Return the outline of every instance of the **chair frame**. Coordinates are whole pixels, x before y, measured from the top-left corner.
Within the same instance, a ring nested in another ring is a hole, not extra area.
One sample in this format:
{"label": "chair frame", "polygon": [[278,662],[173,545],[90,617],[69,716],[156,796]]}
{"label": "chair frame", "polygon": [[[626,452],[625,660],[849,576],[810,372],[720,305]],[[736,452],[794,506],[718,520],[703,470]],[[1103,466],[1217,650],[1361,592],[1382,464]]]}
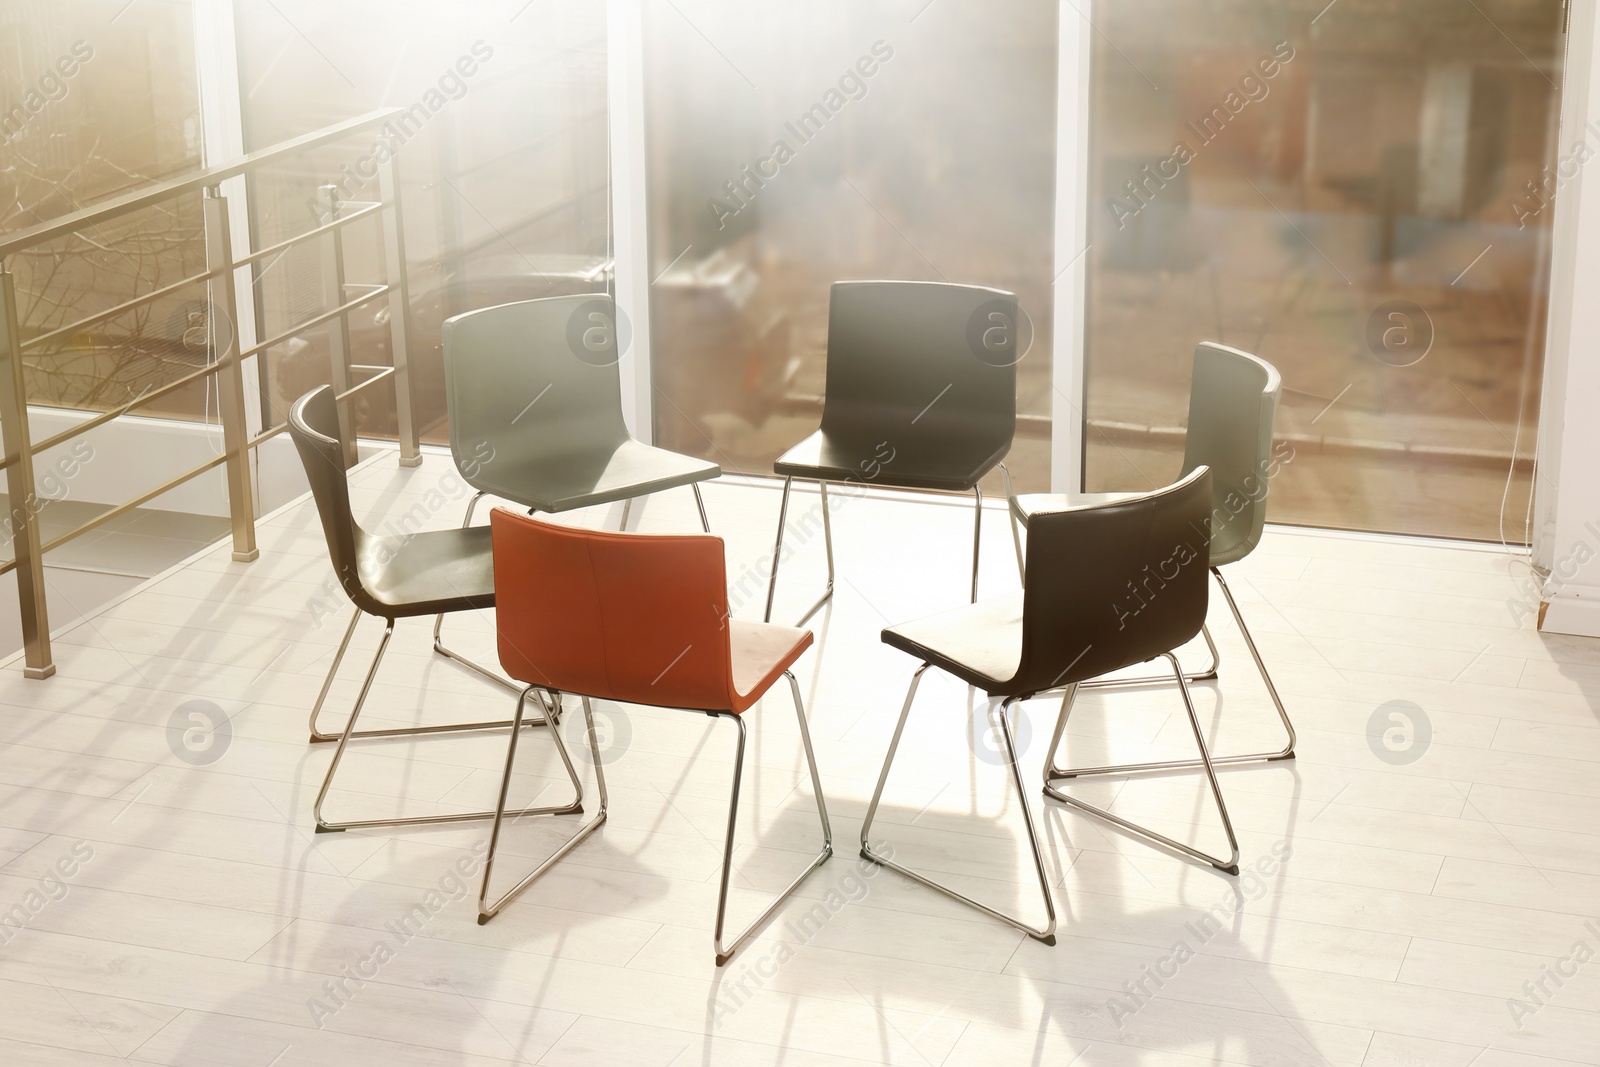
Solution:
{"label": "chair frame", "polygon": [[[1239,846],[1215,772],[1215,765],[1226,761],[1211,757],[1183,671],[1174,653],[1163,653],[1177,682],[1200,754],[1198,759],[1073,770],[1060,769],[1055,764],[1080,683],[1066,688],[1044,767],[1044,795],[1188,857],[1202,861],[1229,875],[1238,876]],[[1202,766],[1230,845],[1230,857],[1223,860],[1148,828],[1140,826],[1103,808],[1092,805],[1061,792],[1054,782],[1095,774],[1117,773],[1126,774],[1138,771],[1187,769]],[[1226,762],[1241,762],[1249,757],[1236,757]]]}
{"label": "chair frame", "polygon": [[[1008,715],[1011,708],[1022,701],[1053,694],[1049,691],[988,700],[990,722],[999,726],[1006,750],[1006,763],[1017,792],[1047,920],[1043,926],[1035,926],[1021,918],[1000,911],[872,850],[868,837],[923,673],[933,664],[925,662],[914,672],[861,832],[860,856],[1009,925],[1043,944],[1055,946],[1057,919],[1042,847],[1023,781]],[[1055,762],[1080,683],[1064,686],[1059,717],[1044,764],[1044,795],[1188,857],[1201,861],[1228,875],[1238,876],[1239,845],[1214,769],[1223,760],[1211,758],[1184,676],[1175,654],[1163,653],[1173,668],[1200,754],[1198,760],[1134,765],[1145,770],[1203,767],[1231,849],[1226,861],[1061,792],[1053,783],[1073,777],[1099,773],[1129,773],[1128,768],[1115,767],[1070,771],[1056,767]]]}
{"label": "chair frame", "polygon": [[[319,720],[325,703],[359,622],[368,613],[358,606],[353,612],[309,716],[309,743],[337,742],[335,753],[314,804],[315,832],[326,833],[358,828],[439,824],[491,817],[495,812],[487,811],[440,816],[407,817],[329,822],[323,817],[322,808],[350,739],[391,739],[495,730],[511,727],[518,721],[514,719],[423,726],[358,730],[355,726],[377,674],[394,629],[395,619],[386,617],[384,632],[343,730],[326,732],[319,729]],[[569,805],[547,808],[528,808],[516,814],[566,814],[582,812],[582,790],[574,776],[575,798]],[[447,656],[480,675],[503,685],[510,684],[463,658],[447,652]],[[436,629],[442,619],[441,615],[436,618]],[[528,725],[544,725],[542,720]]]}
{"label": "chair frame", "polygon": [[[491,817],[492,811],[457,813],[447,815],[351,820],[331,823],[322,812],[350,739],[393,739],[470,732],[511,727],[514,720],[360,730],[356,728],[399,617],[409,617],[401,606],[392,614],[363,607],[357,602],[309,715],[309,743],[338,742],[314,803],[315,828],[317,833],[336,832],[354,828],[442,824]],[[326,732],[319,728],[320,716],[359,622],[365,614],[384,619],[385,630],[363,679],[362,684],[342,731]],[[339,477],[348,479],[338,435],[330,436],[304,413],[304,405],[329,388],[324,386],[297,400],[291,414],[291,433],[297,436],[297,451],[301,443],[297,435],[304,433],[311,447],[338,449],[337,457],[323,456],[339,465]],[[574,775],[574,799],[568,804],[525,809],[521,814],[563,814],[581,811],[582,791]],[[345,504],[340,517],[358,531],[359,525]],[[358,583],[357,592],[374,599]],[[319,518],[327,519],[318,500]]]}
{"label": "chair frame", "polygon": [[[828,577],[824,593],[793,625],[802,626],[830,601],[834,593],[836,575],[827,491],[829,480],[815,479],[820,489]],[[791,490],[795,475],[785,476],[769,581],[769,586],[763,621],[771,621]],[[971,590],[970,601],[976,603],[978,590],[983,498],[981,485],[975,483],[972,490],[975,497]],[[1009,496],[1010,477],[1004,463],[1000,462],[996,465],[1003,473]],[[928,489],[906,489],[907,492],[941,492]],[[963,490],[949,495],[966,495]],[[1019,560],[1021,549],[1019,540],[1018,544]]]}
{"label": "chair frame", "polygon": [[[323,817],[323,806],[351,737],[400,737],[473,731],[510,726],[514,735],[522,727],[520,706],[517,717],[502,722],[405,728],[392,730],[355,731],[355,726],[394,630],[394,619],[386,619],[385,630],[345,728],[337,737],[338,743],[313,807],[316,833],[342,832],[346,830],[390,826],[412,826],[444,824],[494,817],[501,813],[499,809],[432,816],[400,817],[329,822]],[[566,804],[527,807],[511,813],[515,816],[577,814],[583,813],[581,784],[569,761],[567,767],[574,790],[574,799]],[[322,690],[325,695],[357,621],[363,613],[357,610]],[[547,709],[545,723],[550,722]],[[317,711],[322,702],[319,696]]]}
{"label": "chair frame", "polygon": [[868,838],[922,676],[933,665],[925,661],[914,673],[862,827],[860,855],[865,859],[899,873],[914,881],[1009,925],[1046,945],[1055,945],[1057,920],[1044,859],[1026,789],[1021,776],[1015,744],[1008,717],[1011,708],[1025,698],[1020,696],[988,701],[990,722],[999,725],[1005,747],[1007,765],[1021,805],[1027,836],[1037,873],[1047,919],[1043,927],[1035,927],[1020,918],[1010,916],[873,851]]}
{"label": "chair frame", "polygon": [[[1055,764],[1076,695],[1097,668],[1109,671],[1125,659],[1113,658],[1077,666],[1092,644],[1064,668],[1049,660],[1059,652],[1059,640],[1031,627],[1047,625],[1034,613],[1040,604],[1054,604],[1062,595],[1059,589],[1046,601],[1035,601],[1035,591],[1025,586],[1020,620],[1022,647],[1014,675],[989,687],[989,718],[1002,735],[1007,765],[1022,808],[1023,820],[1047,920],[1041,927],[974,899],[941,882],[874,852],[868,838],[922,675],[933,665],[960,678],[966,672],[969,686],[979,685],[986,675],[966,667],[954,654],[944,655],[931,645],[898,646],[903,650],[931,652],[913,675],[862,829],[861,857],[896,871],[921,884],[1004,923],[1045,944],[1055,944],[1056,915],[1042,847],[1022,777],[1008,715],[1014,704],[1059,692],[1063,694],[1058,719],[1043,766],[1045,796],[1102,819],[1189,858],[1200,860],[1224,873],[1238,876],[1239,847],[1187,682],[1171,649],[1150,655],[1146,662],[1164,657],[1172,667],[1199,752],[1198,760],[1148,765],[1149,769],[1175,769],[1185,766],[1202,766],[1231,849],[1225,860],[1069,796],[1056,787],[1054,782],[1086,772],[1063,770]],[[1192,614],[1183,625],[1195,628],[1166,635],[1176,639],[1184,631],[1192,638],[1204,616],[1206,576],[1194,573],[1188,587]],[[1147,495],[1145,502],[1161,494],[1209,492],[1209,474],[1203,465],[1170,486]],[[1104,502],[1081,510],[1118,509],[1123,502]],[[1124,768],[1093,768],[1090,773],[1126,773]],[[1195,501],[1185,498],[1184,506],[1194,508]],[[885,641],[895,631],[885,629]]]}
{"label": "chair frame", "polygon": [[[311,743],[322,743],[339,740],[343,735],[343,730],[323,731],[318,725],[322,709],[360,619],[367,613],[356,607],[339,645],[310,715],[309,726]],[[509,727],[511,720],[498,720],[452,725],[362,730],[352,733],[354,738],[389,738],[496,729]],[[448,657],[492,681],[505,685],[505,680],[480,669],[474,664],[460,657],[447,653]],[[368,673],[374,672],[384,652],[381,646]],[[364,701],[364,693],[357,701],[354,710],[358,714]]]}
{"label": "chair frame", "polygon": [[[608,801],[603,765],[594,727],[590,696],[580,695],[594,766],[599,798],[599,812],[531,872],[490,903],[488,890],[505,815],[544,814],[542,809],[524,809],[507,813],[506,804],[527,695],[539,689],[546,695],[539,708],[568,773],[576,779],[576,771],[552,716],[552,708],[561,705],[561,691],[530,685],[519,696],[515,720],[517,727],[510,732],[505,766],[478,900],[478,925],[484,925],[606,821]],[[755,934],[760,931],[802,882],[833,855],[831,828],[801,693],[792,671],[785,670],[784,677],[788,680],[818,809],[824,839],[821,851],[740,934],[725,945],[724,935],[747,732],[742,713],[696,709],[715,719],[732,719],[738,727],[738,734],[713,938],[716,966],[721,967]]]}
{"label": "chair frame", "polygon": [[[1221,589],[1289,738],[1286,745],[1279,751],[1208,757],[1212,765],[1233,765],[1294,760],[1297,733],[1229,588],[1219,568],[1213,567],[1209,570]],[[1202,760],[1184,759],[1058,771],[1053,777],[1057,780],[1108,774],[1124,774],[1161,770],[1192,769],[1202,765]],[[1158,676],[1110,680],[1109,685],[1128,686],[1168,683],[1168,677]],[[1079,683],[1085,687],[1100,687],[1109,683],[1098,681]],[[1194,675],[1183,675],[1185,682],[1196,680]],[[1202,679],[1216,678],[1214,670]],[[1204,632],[1210,645],[1209,633]]]}
{"label": "chair frame", "polygon": [[[1212,758],[1215,764],[1241,764],[1290,760],[1296,757],[1297,732],[1233,595],[1219,567],[1209,567],[1210,571],[1224,595],[1237,626],[1286,732],[1287,740],[1283,748],[1274,751]],[[1200,765],[1197,760],[1185,760],[1154,764],[1134,764],[1123,767],[1089,768],[1062,775],[1068,777],[1164,768],[1195,767]],[[1169,680],[1166,675],[1149,675],[1129,678],[1098,679],[1078,684],[1086,688],[1113,688],[1167,684]],[[1207,625],[1200,631],[1210,653],[1210,666],[1204,671],[1182,673],[1186,682],[1209,681],[1219,678],[1220,654]],[[1011,514],[1011,525],[1019,556],[1019,576],[1023,575],[1020,530],[1014,513]]]}

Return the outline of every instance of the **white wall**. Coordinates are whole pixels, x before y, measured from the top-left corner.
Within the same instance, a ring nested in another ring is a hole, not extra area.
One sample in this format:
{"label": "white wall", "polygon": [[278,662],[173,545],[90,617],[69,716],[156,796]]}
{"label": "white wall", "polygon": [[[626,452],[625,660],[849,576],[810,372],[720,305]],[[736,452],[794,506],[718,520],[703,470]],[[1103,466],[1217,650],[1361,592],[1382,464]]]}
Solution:
{"label": "white wall", "polygon": [[[125,415],[35,457],[37,491],[41,497],[118,505],[221,453],[222,445],[221,426]],[[259,446],[256,467],[257,515],[277,507],[308,489],[289,437],[281,434]],[[152,500],[147,507],[211,516],[229,515],[224,468],[220,466]],[[30,406],[29,421],[34,440],[42,440],[90,418],[90,413]],[[45,475],[55,470],[63,491],[54,492]],[[85,444],[93,451],[86,459],[80,444]]]}
{"label": "white wall", "polygon": [[[1548,631],[1600,637],[1600,417],[1600,359],[1595,358],[1600,344],[1600,157],[1583,164],[1576,177],[1561,188],[1556,198],[1551,270],[1551,293],[1536,500],[1535,562],[1549,570],[1541,628]],[[1596,16],[1596,0],[1574,0],[1571,10],[1569,50],[1558,157],[1567,156],[1576,142],[1600,143],[1600,80],[1594,77],[1595,57],[1600,51],[1600,22]]]}

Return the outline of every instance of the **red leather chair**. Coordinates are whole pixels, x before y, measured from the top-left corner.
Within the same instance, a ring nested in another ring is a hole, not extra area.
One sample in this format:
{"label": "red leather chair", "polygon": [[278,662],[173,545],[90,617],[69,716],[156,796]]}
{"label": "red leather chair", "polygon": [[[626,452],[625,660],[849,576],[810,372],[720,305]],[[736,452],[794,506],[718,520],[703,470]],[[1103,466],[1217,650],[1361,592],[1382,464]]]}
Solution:
{"label": "red leather chair", "polygon": [[[490,513],[499,653],[506,674],[528,686],[518,703],[479,899],[479,924],[485,923],[606,820],[606,784],[591,713],[591,699],[694,710],[734,722],[738,736],[714,936],[718,967],[764,924],[801,882],[832,855],[831,831],[800,692],[790,667],[814,641],[810,630],[729,619],[722,538],[712,535],[649,535],[584,529],[552,524],[499,508]],[[746,734],[744,715],[782,677],[788,679],[825,839],[820,853],[757,919],[725,949],[723,934]],[[598,814],[536,869],[490,906],[488,893],[526,695],[538,689],[550,698],[538,703],[569,774],[573,762],[549,716],[565,692],[581,697],[601,803]]]}

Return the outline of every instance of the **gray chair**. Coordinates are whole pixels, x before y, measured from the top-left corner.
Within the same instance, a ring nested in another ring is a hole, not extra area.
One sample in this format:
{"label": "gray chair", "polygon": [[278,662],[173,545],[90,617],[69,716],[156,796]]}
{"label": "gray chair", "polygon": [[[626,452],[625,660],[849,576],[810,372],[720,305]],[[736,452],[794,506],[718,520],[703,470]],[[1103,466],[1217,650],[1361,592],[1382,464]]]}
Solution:
{"label": "gray chair", "polygon": [[[1194,637],[1206,618],[1208,585],[1205,570],[1211,485],[1204,466],[1172,485],[1146,494],[1034,513],[1023,590],[883,630],[882,641],[923,661],[911,681],[861,832],[861,855],[1049,944],[1054,944],[1055,915],[1044,858],[1023,784],[1008,714],[1017,702],[1064,690],[1048,762],[1060,745],[1076,691],[1091,678],[1164,656],[1177,679],[1205,771],[1232,851],[1228,859],[1219,858],[1064,795],[1046,782],[1047,795],[1233,875],[1238,873],[1238,846],[1186,682],[1172,651]],[[868,837],[923,673],[934,666],[989,694],[989,716],[1000,732],[1010,775],[1016,788],[1047,916],[1044,926],[1035,926],[969,898],[872,850]],[[1165,585],[1142,611],[1118,611],[1130,597],[1127,587],[1154,568],[1160,569]]]}
{"label": "gray chair", "polygon": [[[311,742],[339,741],[313,807],[318,833],[379,826],[425,825],[495,817],[495,810],[433,816],[371,819],[330,823],[322,815],[324,803],[351,738],[398,738],[512,727],[517,720],[366,730],[355,729],[398,619],[493,607],[495,598],[490,533],[487,528],[420,532],[397,536],[369,535],[356,521],[352,513],[335,394],[326,384],[297,399],[286,421],[311,487],[338,582],[356,606],[310,715]],[[343,731],[336,734],[320,732],[317,721],[361,616],[370,615],[385,619],[384,632]],[[522,809],[521,814],[581,814],[581,785],[569,768],[576,798],[568,805]]]}
{"label": "gray chair", "polygon": [[[1279,464],[1273,453],[1273,422],[1282,387],[1279,373],[1267,362],[1243,351],[1206,341],[1195,348],[1183,474],[1207,465],[1212,471],[1213,500],[1210,569],[1220,587],[1286,731],[1288,743],[1278,751],[1214,758],[1217,764],[1232,764],[1293,759],[1296,732],[1220,568],[1248,556],[1260,541],[1264,528],[1269,480]],[[1128,498],[1131,494],[1025,494],[1010,498],[1014,538],[1038,511]],[[1132,766],[1087,768],[1062,777],[1117,773],[1156,768],[1178,769],[1198,766],[1194,760]],[[1208,670],[1187,674],[1189,681],[1215,679],[1219,665],[1218,651],[1207,628],[1201,629],[1212,659]],[[1162,677],[1104,680],[1086,685],[1132,685],[1166,681]]]}
{"label": "gray chair", "polygon": [[[549,515],[623,500],[623,529],[634,498],[681,486],[692,487],[704,531],[710,528],[698,482],[719,477],[719,465],[645,444],[632,437],[623,420],[614,303],[606,294],[584,294],[523,301],[472,311],[447,319],[442,329],[452,456],[463,478],[477,490],[468,505],[462,527],[469,527],[478,501],[490,494]],[[442,614],[434,624],[434,650],[517,693],[522,688],[451,650],[442,643]]]}
{"label": "gray chair", "polygon": [[819,481],[828,576],[825,592],[795,625],[803,625],[833,594],[835,575],[827,493],[829,481],[975,494],[971,599],[976,599],[982,512],[981,478],[1001,463],[1011,446],[1015,426],[1017,302],[1013,293],[979,286],[907,281],[834,282],[830,294],[824,402],[820,429],[781,456],[773,469],[785,478],[764,619],[771,619],[791,487],[796,477]]}

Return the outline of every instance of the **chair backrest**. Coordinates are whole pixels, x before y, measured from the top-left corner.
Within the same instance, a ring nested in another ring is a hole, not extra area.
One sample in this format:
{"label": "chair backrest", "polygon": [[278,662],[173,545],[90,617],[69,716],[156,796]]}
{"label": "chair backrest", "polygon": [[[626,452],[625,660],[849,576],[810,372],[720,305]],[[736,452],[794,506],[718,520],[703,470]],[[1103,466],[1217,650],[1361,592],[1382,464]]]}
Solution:
{"label": "chair backrest", "polygon": [[351,507],[344,452],[339,437],[339,422],[334,390],[323,384],[301,396],[291,407],[287,421],[289,434],[294,442],[312,491],[324,532],[335,573],[347,595],[366,612],[383,614],[361,583],[358,562],[361,545],[366,536],[354,518]]}
{"label": "chair backrest", "polygon": [[498,466],[512,468],[568,455],[612,451],[629,437],[622,415],[615,308],[610,297],[602,293],[542,298],[486,308],[451,317],[442,325],[451,450],[458,468],[473,486],[493,491],[498,487],[484,474]]}
{"label": "chair backrest", "polygon": [[1010,441],[1015,428],[1018,312],[1015,294],[981,286],[905,281],[834,282],[830,295],[823,432],[848,440],[865,436],[898,446],[900,441],[964,439],[996,445]]}
{"label": "chair backrest", "polygon": [[1282,388],[1280,374],[1269,363],[1243,351],[1206,341],[1195,348],[1183,474],[1204,465],[1211,469],[1213,490],[1211,564],[1224,565],[1248,555],[1259,542],[1264,528],[1269,478],[1276,468],[1272,452],[1273,423]]}
{"label": "chair backrest", "polygon": [[728,615],[723,541],[714,535],[650,535],[582,529],[549,523],[498,507],[491,514],[499,656],[510,677],[547,688],[625,702],[706,710],[731,710],[735,700]]}
{"label": "chair backrest", "polygon": [[1208,469],[1201,467],[1171,485],[1130,500],[1032,514],[1028,528],[1021,659],[1012,692],[1033,693],[1100,676],[1175,649],[1196,636],[1205,622],[1209,592],[1207,563],[1212,486]]}

